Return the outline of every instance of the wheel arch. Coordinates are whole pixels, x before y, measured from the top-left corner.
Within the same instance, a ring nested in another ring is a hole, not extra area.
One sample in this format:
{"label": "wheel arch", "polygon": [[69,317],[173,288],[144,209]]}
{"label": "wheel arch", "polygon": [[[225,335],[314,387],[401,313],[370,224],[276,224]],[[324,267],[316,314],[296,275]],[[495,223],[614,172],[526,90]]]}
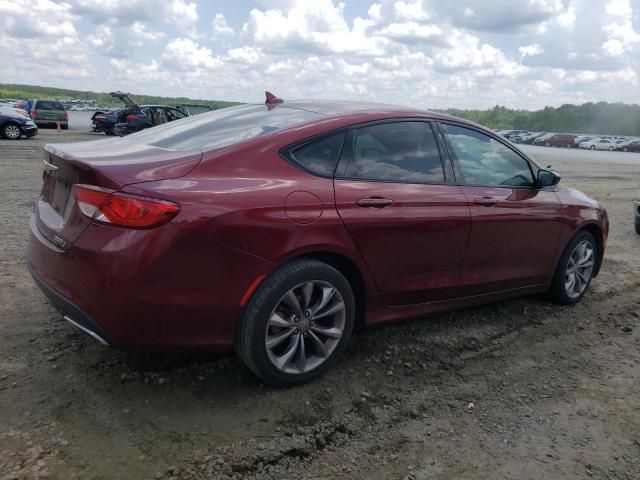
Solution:
{"label": "wheel arch", "polygon": [[586,231],[592,234],[596,242],[596,246],[598,250],[598,254],[597,261],[594,272],[593,277],[597,276],[599,272],[601,267],[604,254],[605,241],[604,238],[604,233],[600,225],[596,223],[587,223],[575,232],[570,241],[577,235],[582,232]]}

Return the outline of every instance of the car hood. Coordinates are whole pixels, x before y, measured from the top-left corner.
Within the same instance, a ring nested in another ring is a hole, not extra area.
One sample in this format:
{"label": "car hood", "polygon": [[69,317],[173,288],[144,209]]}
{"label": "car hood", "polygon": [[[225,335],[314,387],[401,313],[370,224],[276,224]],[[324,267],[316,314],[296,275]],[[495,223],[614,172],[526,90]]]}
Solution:
{"label": "car hood", "polygon": [[558,188],[558,195],[564,205],[577,205],[577,206],[593,208],[597,209],[601,208],[600,204],[595,200],[591,198],[582,192],[576,189],[569,187],[560,185]]}

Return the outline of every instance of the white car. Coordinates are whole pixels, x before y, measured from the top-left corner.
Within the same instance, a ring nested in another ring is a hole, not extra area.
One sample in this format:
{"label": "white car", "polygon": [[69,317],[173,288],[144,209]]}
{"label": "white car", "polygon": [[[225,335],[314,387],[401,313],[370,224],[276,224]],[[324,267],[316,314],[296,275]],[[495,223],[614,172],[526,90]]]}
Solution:
{"label": "white car", "polygon": [[606,150],[613,151],[618,146],[614,141],[600,138],[601,139],[595,139],[587,141],[580,143],[579,148],[585,149],[596,150]]}

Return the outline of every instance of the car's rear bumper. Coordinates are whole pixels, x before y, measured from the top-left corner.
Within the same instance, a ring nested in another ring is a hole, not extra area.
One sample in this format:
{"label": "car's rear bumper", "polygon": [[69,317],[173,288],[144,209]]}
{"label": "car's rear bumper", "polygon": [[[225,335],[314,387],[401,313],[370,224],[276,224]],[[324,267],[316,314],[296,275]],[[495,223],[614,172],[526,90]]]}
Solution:
{"label": "car's rear bumper", "polygon": [[112,345],[112,341],[107,333],[83,310],[47,284],[30,266],[29,270],[37,285],[45,296],[54,307],[63,314],[63,318],[80,330],[86,333],[104,345]]}
{"label": "car's rear bumper", "polygon": [[32,215],[30,237],[27,253],[27,263],[38,285],[53,304],[74,323],[113,346],[120,348],[151,348],[155,349],[198,348],[227,351],[232,348],[235,325],[241,314],[240,300],[246,290],[258,276],[271,268],[270,263],[208,239],[170,223],[153,230],[134,230],[91,224],[67,250],[60,249],[42,235]]}
{"label": "car's rear bumper", "polygon": [[68,126],[68,120],[55,120],[35,119],[34,122],[35,122],[37,126],[41,127],[42,126],[56,126],[58,122],[59,122],[61,126]]}

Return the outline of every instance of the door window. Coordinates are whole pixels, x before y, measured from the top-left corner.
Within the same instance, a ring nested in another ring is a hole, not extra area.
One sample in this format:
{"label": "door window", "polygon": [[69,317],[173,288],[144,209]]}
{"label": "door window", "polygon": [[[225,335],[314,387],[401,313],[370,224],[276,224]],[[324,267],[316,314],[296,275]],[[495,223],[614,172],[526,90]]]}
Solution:
{"label": "door window", "polygon": [[531,169],[528,162],[522,157],[502,143],[483,133],[467,128],[452,125],[444,124],[448,139],[460,167],[464,183],[470,185],[531,187],[534,183]]}
{"label": "door window", "polygon": [[167,121],[173,121],[178,119],[185,118],[187,115],[180,111],[176,109],[172,108],[165,108],[166,113]]}
{"label": "door window", "polygon": [[352,137],[350,159],[345,173],[345,177],[373,180],[415,183],[445,183],[445,177],[439,149],[431,125],[426,122],[394,122],[369,126],[357,129]]}

